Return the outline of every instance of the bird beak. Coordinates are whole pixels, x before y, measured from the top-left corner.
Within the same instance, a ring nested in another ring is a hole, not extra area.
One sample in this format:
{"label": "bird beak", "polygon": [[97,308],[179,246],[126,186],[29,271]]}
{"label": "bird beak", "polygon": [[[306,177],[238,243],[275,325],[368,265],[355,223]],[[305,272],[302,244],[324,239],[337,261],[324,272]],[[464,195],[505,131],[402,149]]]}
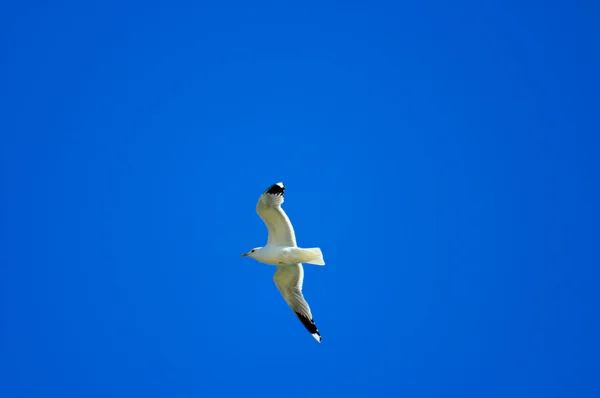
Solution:
{"label": "bird beak", "polygon": [[240,255],[243,257],[249,256],[248,255],[248,253],[245,253]]}

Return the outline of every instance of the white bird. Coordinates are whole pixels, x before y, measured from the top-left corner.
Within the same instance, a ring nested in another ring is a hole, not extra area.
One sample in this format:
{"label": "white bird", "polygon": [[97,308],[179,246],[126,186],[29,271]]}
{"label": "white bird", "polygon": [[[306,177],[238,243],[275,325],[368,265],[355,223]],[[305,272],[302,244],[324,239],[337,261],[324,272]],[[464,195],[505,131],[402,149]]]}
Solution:
{"label": "white bird", "polygon": [[302,263],[325,265],[320,248],[297,248],[294,230],[289,219],[281,206],[284,201],[285,185],[280,182],[269,187],[260,197],[256,206],[256,211],[268,228],[268,237],[267,244],[263,247],[257,247],[241,256],[250,257],[262,263],[278,266],[273,279],[280,292],[285,300],[305,327],[318,342],[322,340],[321,336],[315,324],[308,304],[304,298],[302,292],[304,274]]}

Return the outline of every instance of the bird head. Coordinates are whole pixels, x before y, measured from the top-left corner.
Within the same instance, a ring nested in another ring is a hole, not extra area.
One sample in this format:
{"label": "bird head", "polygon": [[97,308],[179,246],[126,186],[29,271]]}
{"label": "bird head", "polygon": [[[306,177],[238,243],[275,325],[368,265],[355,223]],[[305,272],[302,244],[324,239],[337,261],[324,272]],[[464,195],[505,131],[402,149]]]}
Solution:
{"label": "bird head", "polygon": [[257,252],[262,248],[260,247],[256,247],[258,248],[254,248],[248,252],[241,255],[243,257],[254,257]]}

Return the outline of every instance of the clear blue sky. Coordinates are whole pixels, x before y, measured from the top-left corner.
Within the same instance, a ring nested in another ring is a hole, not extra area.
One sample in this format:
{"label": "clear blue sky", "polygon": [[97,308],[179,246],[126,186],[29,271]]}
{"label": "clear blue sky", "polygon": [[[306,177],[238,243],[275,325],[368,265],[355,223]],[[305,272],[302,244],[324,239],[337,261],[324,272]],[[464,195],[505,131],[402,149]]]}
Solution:
{"label": "clear blue sky", "polygon": [[[0,6],[0,394],[1,398],[209,397],[214,396],[307,397],[599,397],[598,245],[599,17],[598,1],[308,2],[130,2],[110,1],[6,2]],[[286,182],[286,207],[302,247],[321,246],[327,266],[306,266],[305,293],[324,341],[317,344],[284,303],[272,280],[273,268],[239,256],[266,241],[266,229],[254,211],[257,198],[272,182]]]}

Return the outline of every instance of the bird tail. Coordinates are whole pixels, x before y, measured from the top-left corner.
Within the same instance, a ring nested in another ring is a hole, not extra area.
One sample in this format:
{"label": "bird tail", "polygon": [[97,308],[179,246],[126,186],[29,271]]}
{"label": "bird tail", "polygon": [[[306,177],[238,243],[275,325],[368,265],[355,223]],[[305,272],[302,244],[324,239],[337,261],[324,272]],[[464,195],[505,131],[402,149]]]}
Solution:
{"label": "bird tail", "polygon": [[310,264],[319,265],[325,265],[324,258],[323,260],[323,255],[320,248],[305,248],[307,249],[303,249],[307,259],[303,262]]}

